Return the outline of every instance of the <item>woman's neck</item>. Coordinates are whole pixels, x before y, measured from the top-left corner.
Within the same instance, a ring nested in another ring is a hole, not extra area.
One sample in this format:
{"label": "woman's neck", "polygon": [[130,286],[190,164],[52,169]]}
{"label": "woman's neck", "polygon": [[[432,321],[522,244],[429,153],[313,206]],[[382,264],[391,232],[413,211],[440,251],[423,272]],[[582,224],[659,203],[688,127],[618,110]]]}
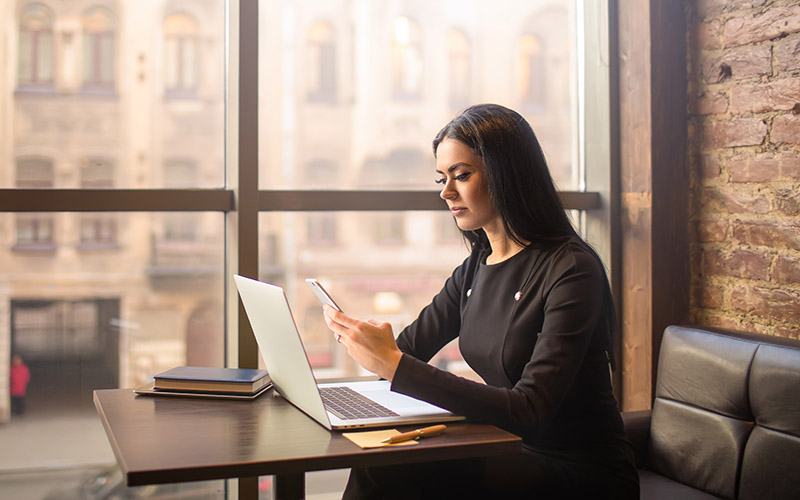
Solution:
{"label": "woman's neck", "polygon": [[504,261],[514,256],[527,246],[517,242],[510,238],[508,234],[503,231],[502,234],[492,233],[487,232],[487,236],[490,244],[491,252],[486,259],[486,264],[496,264]]}

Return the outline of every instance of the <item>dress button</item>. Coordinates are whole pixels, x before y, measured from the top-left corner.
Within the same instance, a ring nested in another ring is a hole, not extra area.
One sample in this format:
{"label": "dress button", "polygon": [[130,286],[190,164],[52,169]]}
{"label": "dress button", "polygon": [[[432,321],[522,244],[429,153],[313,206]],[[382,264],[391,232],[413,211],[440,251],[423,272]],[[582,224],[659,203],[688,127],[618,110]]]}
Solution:
{"label": "dress button", "polygon": [[470,289],[472,288],[468,289],[466,293],[466,297],[470,297],[471,293],[472,293],[472,289]]}
{"label": "dress button", "polygon": [[514,296],[514,300],[517,301],[519,301],[521,297],[521,291],[517,291]]}

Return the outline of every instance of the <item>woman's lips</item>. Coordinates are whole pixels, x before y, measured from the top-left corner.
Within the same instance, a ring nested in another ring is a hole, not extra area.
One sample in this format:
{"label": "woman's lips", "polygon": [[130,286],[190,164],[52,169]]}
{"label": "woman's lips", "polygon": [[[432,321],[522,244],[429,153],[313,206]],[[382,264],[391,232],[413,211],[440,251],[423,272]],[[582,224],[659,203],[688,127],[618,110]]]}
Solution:
{"label": "woman's lips", "polygon": [[463,213],[467,210],[465,207],[450,207],[450,210],[453,216],[457,217]]}

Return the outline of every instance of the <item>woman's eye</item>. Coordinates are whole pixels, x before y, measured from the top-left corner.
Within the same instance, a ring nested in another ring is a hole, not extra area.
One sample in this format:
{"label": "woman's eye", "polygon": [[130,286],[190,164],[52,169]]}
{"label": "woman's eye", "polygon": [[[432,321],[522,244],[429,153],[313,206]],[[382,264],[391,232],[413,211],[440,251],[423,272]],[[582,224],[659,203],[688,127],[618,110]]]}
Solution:
{"label": "woman's eye", "polygon": [[440,178],[433,181],[437,184],[445,184],[446,180],[446,178]]}
{"label": "woman's eye", "polygon": [[460,174],[454,177],[454,179],[458,181],[462,181],[466,180],[469,176],[471,174],[467,173],[462,173],[464,174]]}

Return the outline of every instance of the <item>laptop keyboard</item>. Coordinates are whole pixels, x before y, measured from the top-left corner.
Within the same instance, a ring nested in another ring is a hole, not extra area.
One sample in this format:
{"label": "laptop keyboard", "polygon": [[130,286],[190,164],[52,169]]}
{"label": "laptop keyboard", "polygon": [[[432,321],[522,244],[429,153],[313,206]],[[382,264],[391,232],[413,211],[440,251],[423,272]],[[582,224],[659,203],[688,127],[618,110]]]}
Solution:
{"label": "laptop keyboard", "polygon": [[345,420],[354,419],[361,419],[381,417],[398,416],[395,412],[367,398],[348,387],[320,387],[319,390],[326,408],[340,418]]}

